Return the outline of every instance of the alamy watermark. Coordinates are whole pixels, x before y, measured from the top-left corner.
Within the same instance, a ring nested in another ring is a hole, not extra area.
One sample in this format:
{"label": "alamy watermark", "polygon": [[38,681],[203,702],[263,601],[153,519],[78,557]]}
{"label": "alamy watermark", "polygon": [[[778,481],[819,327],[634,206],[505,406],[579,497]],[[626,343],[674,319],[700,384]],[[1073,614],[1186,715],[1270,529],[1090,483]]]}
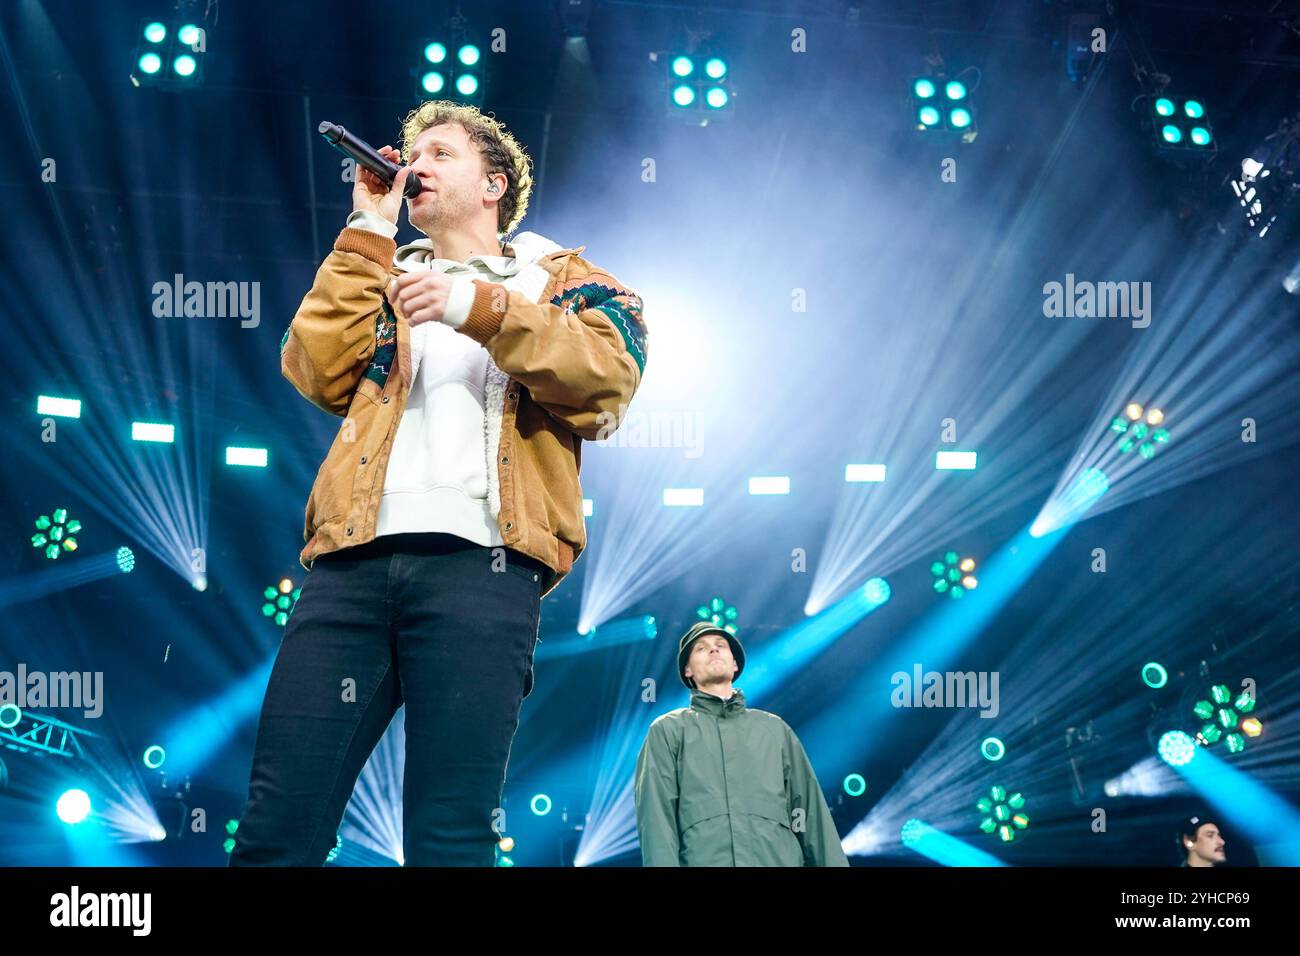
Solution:
{"label": "alamy watermark", "polygon": [[702,417],[701,412],[629,412],[627,404],[620,404],[618,413],[603,411],[597,415],[598,432],[595,441],[600,444],[622,447],[684,448],[686,458],[698,458],[703,454]]}
{"label": "alamy watermark", "polygon": [[1150,325],[1151,295],[1151,281],[1109,282],[1075,281],[1074,273],[1066,273],[1065,283],[1053,281],[1043,285],[1044,302],[1043,315],[1050,318],[1068,317],[1099,318],[1129,318],[1133,328],[1146,328]]}
{"label": "alamy watermark", "polygon": [[221,318],[240,317],[242,328],[254,328],[260,324],[260,281],[199,282],[195,280],[185,281],[182,274],[176,273],[171,283],[160,281],[151,286],[154,295],[153,316],[161,318],[180,317]]}
{"label": "alamy watermark", "polygon": [[916,663],[911,674],[903,671],[895,672],[891,677],[892,686],[891,705],[897,708],[909,707],[950,708],[980,707],[980,718],[994,718],[999,712],[999,672],[923,672],[922,664]]}
{"label": "alamy watermark", "polygon": [[99,718],[103,711],[103,672],[29,671],[24,663],[17,664],[17,672],[0,671],[0,707],[12,705],[24,710],[30,708],[82,709],[85,718]]}

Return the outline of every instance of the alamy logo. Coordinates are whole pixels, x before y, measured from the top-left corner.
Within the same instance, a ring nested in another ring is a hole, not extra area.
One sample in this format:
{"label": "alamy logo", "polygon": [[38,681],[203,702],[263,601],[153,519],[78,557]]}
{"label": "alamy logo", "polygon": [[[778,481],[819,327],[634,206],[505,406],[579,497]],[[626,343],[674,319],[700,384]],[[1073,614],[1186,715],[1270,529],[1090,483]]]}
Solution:
{"label": "alamy logo", "polygon": [[1129,318],[1133,328],[1145,328],[1150,325],[1151,293],[1151,281],[1107,282],[1075,281],[1074,273],[1067,273],[1065,283],[1049,282],[1043,286],[1044,301],[1043,314],[1050,318],[1068,317],[1099,318]]}
{"label": "alamy logo", "polygon": [[622,448],[686,448],[684,457],[693,459],[702,456],[702,415],[698,412],[691,413],[681,412],[629,412],[626,403],[620,405],[617,415],[608,411],[599,412],[596,419],[599,426],[595,442],[601,446],[612,445]]}
{"label": "alamy logo", "polygon": [[242,328],[253,328],[260,324],[260,282],[214,282],[185,281],[182,274],[174,274],[172,283],[161,281],[154,284],[151,290],[155,296],[152,309],[153,315],[160,318],[180,317],[221,318],[240,317]]}
{"label": "alamy logo", "polygon": [[891,677],[891,684],[895,686],[891,696],[891,705],[897,708],[910,707],[947,708],[981,707],[980,718],[995,718],[999,711],[999,672],[923,672],[922,664],[914,664],[912,674],[898,670]]}
{"label": "alamy logo", "polygon": [[0,670],[0,706],[13,705],[23,710],[30,708],[82,709],[85,718],[98,718],[102,713],[103,672],[53,672],[29,671],[24,663],[19,662],[17,673]]}
{"label": "alamy logo", "polygon": [[77,885],[73,885],[68,893],[56,893],[51,898],[50,925],[54,927],[131,927],[135,936],[148,936],[151,931],[151,893],[81,893]]}

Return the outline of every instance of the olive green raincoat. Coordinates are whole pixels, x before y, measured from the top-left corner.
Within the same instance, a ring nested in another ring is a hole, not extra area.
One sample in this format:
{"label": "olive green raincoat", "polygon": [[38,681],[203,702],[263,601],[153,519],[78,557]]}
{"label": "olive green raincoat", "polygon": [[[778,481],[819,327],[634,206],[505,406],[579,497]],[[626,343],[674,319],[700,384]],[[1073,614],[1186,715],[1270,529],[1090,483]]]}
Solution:
{"label": "olive green raincoat", "polygon": [[637,761],[634,796],[644,866],[848,866],[830,811],[802,745],[790,727],[778,715],[746,708],[741,690],[728,700],[694,689],[689,707],[672,711],[653,721]]}

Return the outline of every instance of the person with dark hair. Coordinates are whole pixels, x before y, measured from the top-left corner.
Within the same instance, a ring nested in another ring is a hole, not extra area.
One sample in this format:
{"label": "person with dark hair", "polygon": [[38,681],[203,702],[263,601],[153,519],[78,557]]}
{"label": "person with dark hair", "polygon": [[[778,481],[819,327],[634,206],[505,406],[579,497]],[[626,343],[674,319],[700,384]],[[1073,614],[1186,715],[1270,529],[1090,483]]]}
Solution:
{"label": "person with dark hair", "polygon": [[1203,815],[1195,814],[1184,820],[1178,828],[1178,842],[1183,860],[1180,866],[1191,867],[1213,867],[1226,862],[1225,841],[1218,826]]}
{"label": "person with dark hair", "polygon": [[[262,705],[245,808],[229,865],[323,865],[358,777],[400,706],[405,708],[402,862],[408,865],[493,865],[506,767],[523,699],[531,691],[541,600],[569,574],[587,542],[579,470],[582,441],[605,438],[617,428],[642,380],[647,346],[641,299],[633,290],[571,249],[530,231],[504,241],[524,216],[533,184],[530,159],[500,123],[469,105],[430,100],[403,121],[403,150],[380,149],[386,160],[407,162],[390,185],[363,167],[356,170],[351,213],[280,342],[280,371],[301,395],[321,410],[344,419],[309,492],[300,562],[310,570],[284,632]],[[418,177],[422,190],[406,202],[407,218],[425,236],[399,248],[395,240],[408,177]]]}
{"label": "person with dark hair", "polygon": [[692,691],[690,707],[677,709],[653,721],[639,756],[635,778],[635,800],[643,866],[848,866],[834,822],[810,762],[795,732],[777,715],[746,707],[743,693],[732,685],[744,668],[744,649],[736,636],[704,620],[691,627],[681,638],[677,662],[679,678]]}

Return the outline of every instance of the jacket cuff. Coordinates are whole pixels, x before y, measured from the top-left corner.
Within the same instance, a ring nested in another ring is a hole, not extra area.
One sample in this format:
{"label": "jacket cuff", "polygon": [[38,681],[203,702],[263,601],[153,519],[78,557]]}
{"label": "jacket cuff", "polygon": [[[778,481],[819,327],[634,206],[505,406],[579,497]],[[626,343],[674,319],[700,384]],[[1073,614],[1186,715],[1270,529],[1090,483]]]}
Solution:
{"label": "jacket cuff", "polygon": [[334,244],[334,251],[357,253],[383,267],[386,271],[391,270],[396,249],[396,243],[394,239],[364,229],[348,227],[342,230]]}
{"label": "jacket cuff", "polygon": [[456,330],[463,325],[469,314],[477,291],[472,279],[467,276],[462,275],[454,277],[452,286],[441,322]]}
{"label": "jacket cuff", "polygon": [[398,234],[398,227],[380,215],[370,210],[358,210],[351,213],[346,220],[346,226],[362,229],[392,238]]}
{"label": "jacket cuff", "polygon": [[484,345],[499,332],[508,304],[508,290],[500,284],[486,282],[474,279],[475,295],[467,317],[457,330]]}

